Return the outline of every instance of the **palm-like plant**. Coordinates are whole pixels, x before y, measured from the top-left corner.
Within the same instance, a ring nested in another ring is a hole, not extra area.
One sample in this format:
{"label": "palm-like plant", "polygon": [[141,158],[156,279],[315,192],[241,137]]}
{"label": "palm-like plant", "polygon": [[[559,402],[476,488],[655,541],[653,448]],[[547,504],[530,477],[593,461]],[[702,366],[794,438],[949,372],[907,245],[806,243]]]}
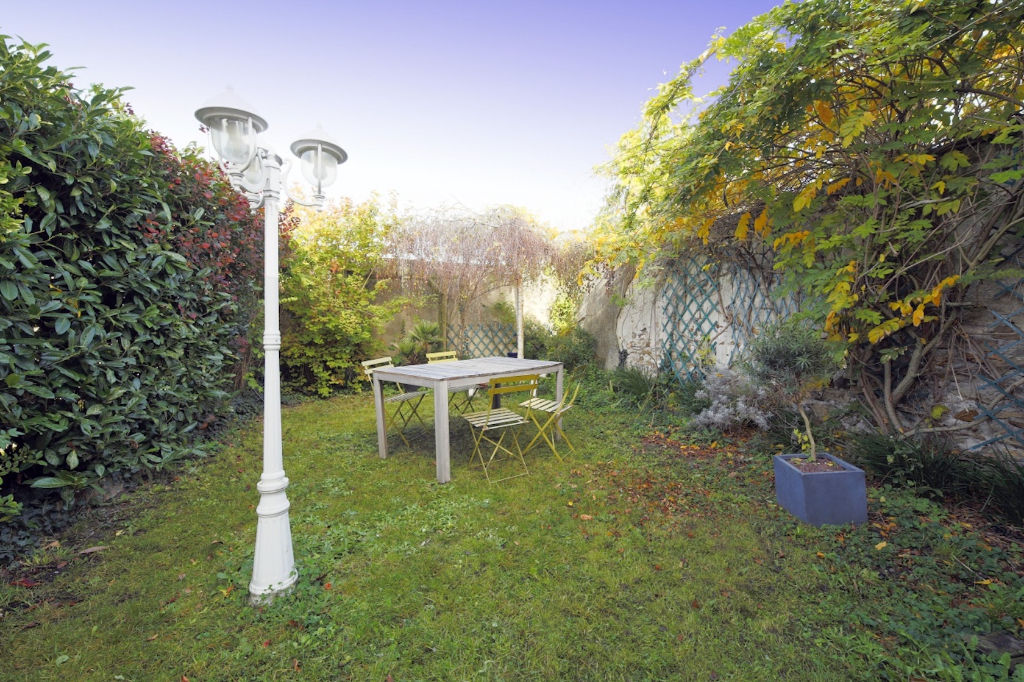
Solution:
{"label": "palm-like plant", "polygon": [[403,338],[392,346],[395,353],[395,364],[421,364],[427,362],[426,353],[440,351],[443,345],[439,325],[433,322],[419,320]]}

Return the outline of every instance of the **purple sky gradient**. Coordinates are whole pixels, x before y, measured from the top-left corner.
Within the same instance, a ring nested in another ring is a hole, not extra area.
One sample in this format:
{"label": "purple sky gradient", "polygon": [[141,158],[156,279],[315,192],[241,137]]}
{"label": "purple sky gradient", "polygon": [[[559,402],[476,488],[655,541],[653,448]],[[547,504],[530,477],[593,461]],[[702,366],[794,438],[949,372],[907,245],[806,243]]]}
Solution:
{"label": "purple sky gradient", "polygon": [[[395,195],[405,209],[461,204],[473,210],[504,204],[522,206],[548,225],[562,230],[586,228],[600,207],[608,182],[594,173],[594,167],[608,161],[619,137],[638,123],[644,102],[685,63],[701,53],[718,27],[728,33],[780,3],[776,0],[677,1],[455,2],[370,1],[253,3],[180,0],[175,2],[50,0],[45,3],[8,3],[0,15],[0,33],[50,44],[51,64],[63,69],[82,65],[75,85],[132,86],[126,98],[150,126],[182,146],[193,140],[206,145],[192,112],[229,85],[271,124],[263,141],[283,155],[291,142],[320,123],[350,153],[332,193],[363,200],[373,192]],[[711,85],[725,81],[727,66],[713,61],[704,80]],[[249,16],[237,16],[241,7],[251,8]]]}

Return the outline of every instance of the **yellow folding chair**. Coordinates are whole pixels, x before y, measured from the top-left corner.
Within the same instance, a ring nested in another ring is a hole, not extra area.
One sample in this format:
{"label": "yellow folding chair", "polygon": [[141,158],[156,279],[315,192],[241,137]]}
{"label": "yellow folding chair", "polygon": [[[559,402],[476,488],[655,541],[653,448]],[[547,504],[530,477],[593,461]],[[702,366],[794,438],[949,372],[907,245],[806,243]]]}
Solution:
{"label": "yellow folding chair", "polygon": [[[575,455],[575,449],[571,442],[562,429],[560,421],[563,415],[573,406],[580,387],[578,382],[570,393],[567,387],[560,401],[551,400],[534,396],[519,405],[527,409],[527,414],[537,428],[537,432],[524,449],[524,453],[530,450],[540,439],[544,440],[559,461],[563,460],[555,444],[556,436],[563,439]],[[543,423],[536,418],[538,413],[548,415]]]}
{"label": "yellow folding chair", "polygon": [[[477,393],[478,387],[473,387],[452,389],[449,393],[449,408],[457,413],[464,413],[473,407],[473,399]],[[458,360],[458,356],[456,351],[441,351],[426,354],[428,364],[453,361]]]}
{"label": "yellow folding chair", "polygon": [[[411,448],[411,444],[404,434],[405,429],[413,419],[418,421],[426,430],[427,426],[418,411],[421,402],[428,392],[425,388],[413,391],[406,391],[395,381],[398,390],[397,394],[383,396],[385,415],[385,431],[395,425],[398,434],[407,447]],[[384,357],[361,362],[367,378],[371,380],[374,371],[393,367],[392,357]],[[395,406],[390,412],[388,406]]]}
{"label": "yellow folding chair", "polygon": [[[539,375],[522,375],[490,379],[487,390],[488,410],[464,414],[463,417],[469,424],[474,437],[474,448],[471,458],[471,463],[475,460],[479,461],[489,482],[495,482],[529,474],[517,434],[519,427],[530,423],[526,416],[500,405],[501,397],[514,393],[525,392],[532,393],[538,388]],[[489,469],[496,460],[519,460],[523,468],[522,472],[491,480]],[[511,441],[506,444],[505,437],[511,433]]]}

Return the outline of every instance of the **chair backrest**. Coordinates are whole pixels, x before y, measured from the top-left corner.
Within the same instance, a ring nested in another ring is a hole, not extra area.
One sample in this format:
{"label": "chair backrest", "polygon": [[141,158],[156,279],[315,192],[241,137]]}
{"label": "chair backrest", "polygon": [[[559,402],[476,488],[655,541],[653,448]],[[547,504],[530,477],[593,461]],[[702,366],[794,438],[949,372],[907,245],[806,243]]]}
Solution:
{"label": "chair backrest", "polygon": [[456,351],[441,351],[426,354],[428,364],[431,363],[451,361],[455,361],[459,359]]}
{"label": "chair backrest", "polygon": [[389,356],[365,361],[364,360],[361,364],[368,379],[372,380],[372,375],[374,370],[393,367],[392,358]]}
{"label": "chair backrest", "polygon": [[580,383],[576,383],[571,391],[567,388],[563,395],[561,402],[555,411],[555,414],[560,414],[571,408],[574,403],[580,388]]}
{"label": "chair backrest", "polygon": [[532,393],[536,391],[539,385],[539,375],[520,375],[514,376],[493,378],[489,380],[487,392],[489,397],[494,398],[510,393],[527,392]]}

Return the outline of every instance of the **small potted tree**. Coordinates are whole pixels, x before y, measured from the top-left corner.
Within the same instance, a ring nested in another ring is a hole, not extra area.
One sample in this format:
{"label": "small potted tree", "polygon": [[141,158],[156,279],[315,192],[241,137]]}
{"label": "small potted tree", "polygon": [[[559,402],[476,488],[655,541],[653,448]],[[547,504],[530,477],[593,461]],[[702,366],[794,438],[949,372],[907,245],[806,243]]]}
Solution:
{"label": "small potted tree", "polygon": [[865,476],[862,470],[828,453],[818,453],[807,402],[813,391],[827,384],[839,367],[836,357],[818,331],[811,326],[796,320],[790,320],[760,335],[750,346],[747,370],[752,379],[774,390],[778,396],[794,406],[802,419],[803,431],[796,431],[804,449],[802,453],[774,455],[774,467],[777,501],[784,509],[811,525],[861,523],[867,520]]}

